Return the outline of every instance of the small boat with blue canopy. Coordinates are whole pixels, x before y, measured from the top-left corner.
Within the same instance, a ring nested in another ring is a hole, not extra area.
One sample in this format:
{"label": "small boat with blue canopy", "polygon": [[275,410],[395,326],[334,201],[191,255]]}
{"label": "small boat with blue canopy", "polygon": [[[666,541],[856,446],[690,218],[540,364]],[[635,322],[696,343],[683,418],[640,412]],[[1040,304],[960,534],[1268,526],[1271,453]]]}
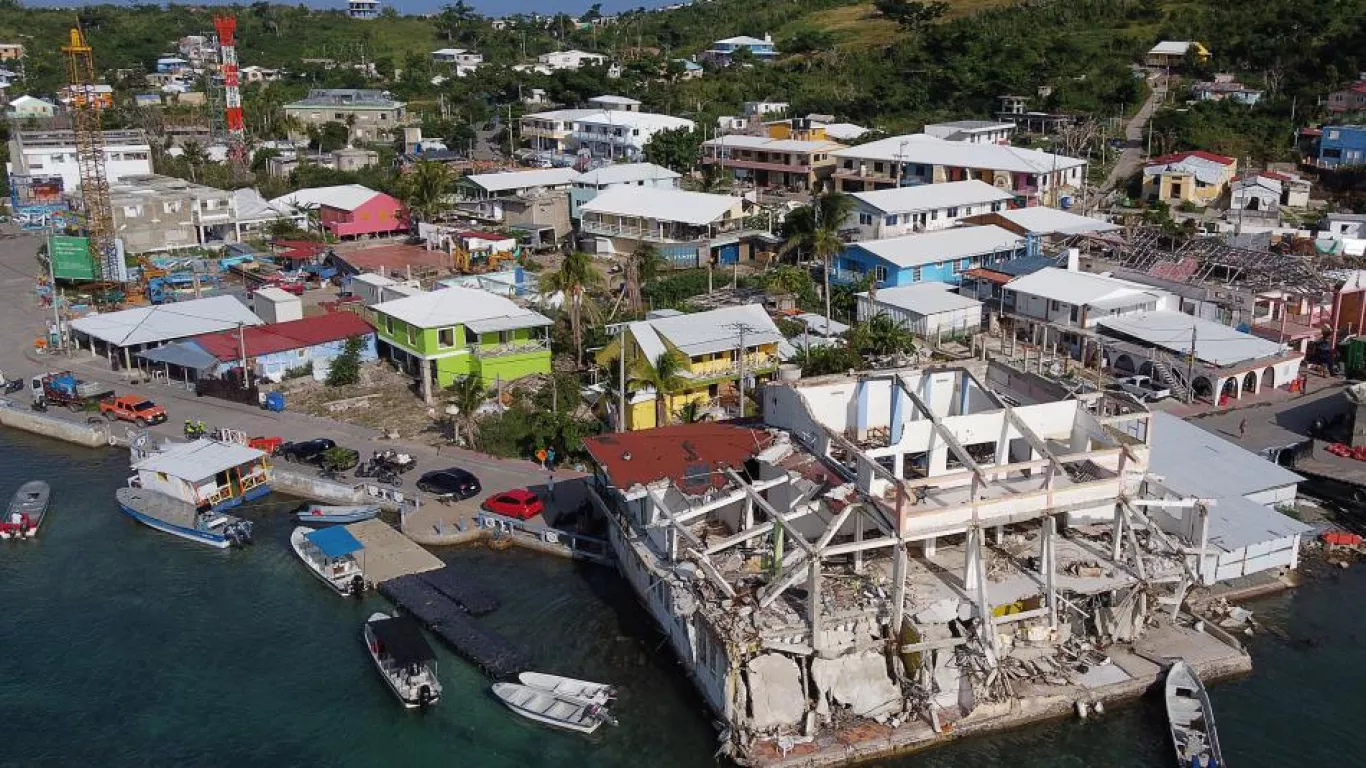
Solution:
{"label": "small boat with blue canopy", "polygon": [[305,526],[298,526],[292,531],[290,539],[294,551],[311,572],[338,594],[344,596],[361,596],[366,588],[363,567],[357,555],[363,556],[364,545],[344,527],[335,527],[316,529]]}

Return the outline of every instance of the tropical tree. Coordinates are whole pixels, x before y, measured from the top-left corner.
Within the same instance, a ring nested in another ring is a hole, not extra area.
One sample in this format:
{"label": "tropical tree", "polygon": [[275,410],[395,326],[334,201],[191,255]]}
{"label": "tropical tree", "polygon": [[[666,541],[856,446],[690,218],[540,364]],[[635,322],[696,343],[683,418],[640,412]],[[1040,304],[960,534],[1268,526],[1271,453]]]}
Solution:
{"label": "tropical tree", "polygon": [[452,177],[449,167],[442,163],[425,159],[418,161],[406,175],[402,178],[400,188],[403,200],[409,211],[422,221],[430,221],[445,208],[445,196],[451,187]]}
{"label": "tropical tree", "polygon": [[325,383],[329,386],[344,386],[358,383],[360,376],[360,358],[364,343],[359,336],[350,336],[345,341],[343,349],[339,355],[333,359],[330,365]]}
{"label": "tropical tree", "polygon": [[539,282],[543,297],[559,293],[563,293],[563,306],[568,315],[575,346],[575,361],[578,366],[583,366],[583,323],[586,315],[590,319],[600,316],[600,311],[589,294],[590,290],[603,286],[605,282],[603,275],[593,264],[590,254],[579,252],[570,252],[562,261],[558,269],[541,276]]}
{"label": "tropical tree", "polygon": [[457,412],[453,418],[453,422],[459,424],[464,433],[467,447],[474,448],[478,437],[478,410],[488,398],[488,391],[479,377],[471,375],[457,380],[447,387],[451,404],[455,406]]}
{"label": "tropical tree", "polygon": [[784,223],[782,232],[786,238],[780,252],[805,253],[822,262],[823,270],[825,317],[831,318],[831,299],[830,276],[832,269],[832,258],[843,250],[844,244],[839,235],[839,230],[852,209],[853,203],[852,199],[840,193],[828,193],[813,200],[812,204],[793,211]]}
{"label": "tropical tree", "polygon": [[197,141],[192,140],[188,140],[181,146],[182,152],[181,158],[185,161],[191,177],[191,181],[197,183],[197,175],[199,170],[208,160],[207,154],[203,148]]}
{"label": "tropical tree", "polygon": [[654,245],[643,243],[628,257],[625,267],[625,276],[626,294],[632,310],[637,314],[643,311],[644,305],[642,294],[642,286],[656,278],[665,265],[665,259]]}
{"label": "tropical tree", "polygon": [[849,333],[850,345],[860,353],[876,355],[888,355],[914,352],[916,346],[913,334],[902,325],[885,313],[878,313],[867,320],[854,326]]}
{"label": "tropical tree", "polygon": [[674,414],[678,421],[683,424],[689,424],[698,423],[704,421],[707,415],[707,411],[702,401],[698,400],[690,400],[677,409]]}
{"label": "tropical tree", "polygon": [[294,201],[289,204],[292,218],[302,218],[304,221],[304,230],[310,232],[321,231],[321,224],[319,207],[315,204],[310,204],[298,201]]}
{"label": "tropical tree", "polygon": [[651,386],[656,392],[656,426],[664,426],[667,422],[668,414],[666,406],[666,398],[668,393],[682,386],[687,380],[681,375],[687,364],[686,359],[676,351],[671,350],[662,352],[652,361],[647,358],[637,359],[631,372],[631,381],[638,387]]}
{"label": "tropical tree", "polygon": [[648,162],[663,166],[680,173],[688,173],[696,166],[699,158],[700,146],[703,140],[702,132],[692,128],[683,127],[656,132],[644,146],[644,159]]}

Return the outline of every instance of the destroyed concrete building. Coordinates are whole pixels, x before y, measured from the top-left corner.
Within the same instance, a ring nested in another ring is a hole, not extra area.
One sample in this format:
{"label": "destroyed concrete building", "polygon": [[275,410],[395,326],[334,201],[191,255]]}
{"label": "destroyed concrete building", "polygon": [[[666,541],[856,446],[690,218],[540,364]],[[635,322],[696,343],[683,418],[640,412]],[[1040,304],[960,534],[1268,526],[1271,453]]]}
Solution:
{"label": "destroyed concrete building", "polygon": [[1209,661],[1236,667],[1247,659],[1239,648],[1175,625],[1183,594],[1196,581],[1177,543],[1147,518],[1144,506],[1195,507],[1193,499],[1140,499],[1148,463],[1151,414],[1133,403],[1066,400],[1013,407],[985,386],[984,366],[878,372],[766,385],[762,391],[765,426],[694,424],[589,438],[584,443],[595,464],[593,503],[609,520],[609,536],[623,574],[657,622],[705,700],[726,726],[721,739],[733,758],[751,764],[780,764],[799,755],[804,764],[831,764],[942,739],[951,724],[1024,722],[1048,707],[1017,705],[1040,696],[1064,707],[1153,682],[1158,667],[1111,644],[1134,642],[1153,623],[1152,642],[1196,644]]}

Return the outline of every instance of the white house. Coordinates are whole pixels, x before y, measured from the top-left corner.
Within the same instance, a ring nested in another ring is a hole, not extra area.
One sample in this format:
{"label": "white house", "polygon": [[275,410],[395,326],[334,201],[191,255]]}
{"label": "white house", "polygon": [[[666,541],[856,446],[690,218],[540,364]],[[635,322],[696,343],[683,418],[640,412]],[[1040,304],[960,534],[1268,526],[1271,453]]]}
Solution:
{"label": "white house", "polygon": [[570,215],[574,218],[580,218],[580,208],[604,191],[621,187],[645,187],[661,189],[678,189],[681,175],[667,168],[650,163],[626,163],[605,166],[579,175],[572,183],[570,191]]}
{"label": "white house", "polygon": [[861,323],[877,315],[886,315],[916,335],[929,338],[942,334],[973,333],[981,329],[983,318],[983,302],[961,295],[953,291],[954,286],[946,283],[926,282],[911,285],[882,289],[875,293],[861,292],[857,294],[856,316]]}
{"label": "white house", "polygon": [[646,144],[657,132],[682,128],[695,129],[695,123],[690,120],[667,115],[616,110],[604,110],[579,117],[574,120],[572,138],[579,148],[587,151],[594,157],[634,160],[641,158]]}
{"label": "white house", "polygon": [[922,185],[852,193],[853,205],[843,230],[857,230],[856,240],[882,239],[920,232],[949,228],[968,216],[1004,211],[1014,195],[977,179],[934,185]]}
{"label": "white house", "polygon": [[1016,278],[1005,285],[1002,302],[1005,313],[1067,329],[1091,329],[1102,319],[1145,311],[1174,309],[1177,305],[1174,295],[1156,288],[1103,275],[1047,267],[1034,273]]}
{"label": "white house", "polygon": [[28,95],[23,95],[10,100],[6,110],[6,117],[13,120],[40,119],[53,117],[56,111],[56,104]]}
{"label": "white house", "polygon": [[[80,176],[74,132],[69,130],[47,130],[43,131],[17,131],[12,134],[7,170],[10,176],[25,175],[37,178],[61,177],[65,192],[72,192],[80,188]],[[111,184],[130,176],[152,174],[151,147],[145,134],[141,129],[103,131],[106,180]]]}
{"label": "white house", "polygon": [[965,120],[941,123],[925,124],[923,133],[948,141],[954,141],[978,144],[990,144],[1009,145],[1016,128],[1015,123],[973,120]]}
{"label": "white house", "polygon": [[454,48],[444,48],[431,52],[431,58],[433,62],[453,65],[456,76],[464,77],[473,72],[485,61],[481,53],[469,50]]}
{"label": "white house", "polygon": [[553,71],[564,70],[576,70],[586,66],[602,66],[607,62],[604,55],[585,52],[577,49],[542,54],[538,58],[538,63]]}
{"label": "white house", "polygon": [[589,107],[605,111],[617,111],[640,112],[641,101],[627,97],[607,94],[598,96],[588,99],[587,103]]}
{"label": "white house", "polygon": [[601,113],[602,109],[562,109],[525,114],[519,121],[519,136],[526,141],[531,149],[544,152],[561,153],[569,151],[573,145],[574,122],[579,118]]}

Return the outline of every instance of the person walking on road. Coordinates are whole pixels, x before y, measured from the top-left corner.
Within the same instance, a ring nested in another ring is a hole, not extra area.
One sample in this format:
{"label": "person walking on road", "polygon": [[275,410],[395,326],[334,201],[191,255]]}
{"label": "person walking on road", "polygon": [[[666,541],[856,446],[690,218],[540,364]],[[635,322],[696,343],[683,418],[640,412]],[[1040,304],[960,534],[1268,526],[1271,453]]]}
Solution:
{"label": "person walking on road", "polygon": [[1239,427],[1239,435],[1240,439],[1245,438],[1247,430],[1247,419],[1243,418],[1240,422]]}
{"label": "person walking on road", "polygon": [[548,478],[547,486],[550,499],[553,502],[555,498],[555,476],[553,471],[551,471]]}

